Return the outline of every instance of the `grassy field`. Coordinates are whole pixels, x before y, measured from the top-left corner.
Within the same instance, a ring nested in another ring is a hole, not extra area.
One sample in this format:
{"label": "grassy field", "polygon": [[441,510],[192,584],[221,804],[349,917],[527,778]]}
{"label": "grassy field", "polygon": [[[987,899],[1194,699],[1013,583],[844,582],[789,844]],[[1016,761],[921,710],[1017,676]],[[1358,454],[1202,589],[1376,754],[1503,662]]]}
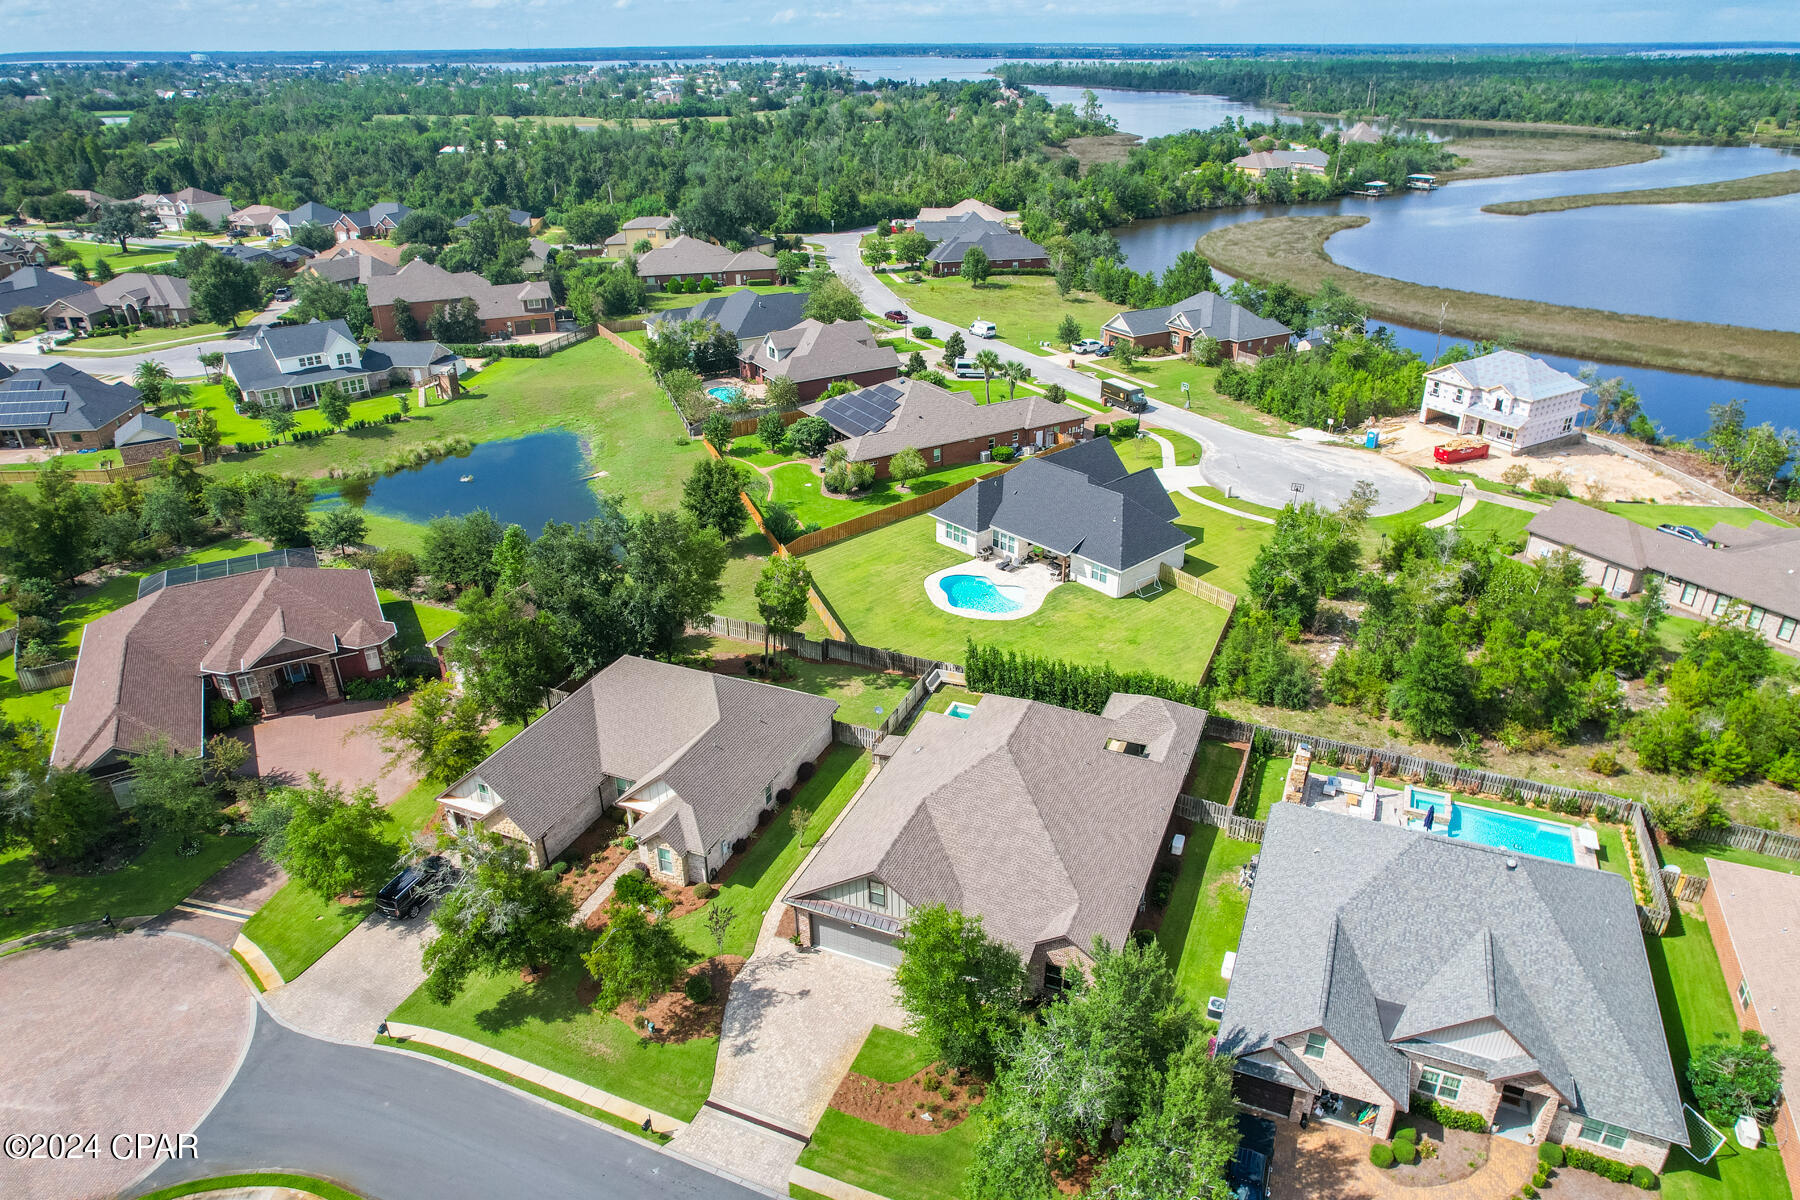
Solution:
{"label": "grassy field", "polygon": [[1692,525],[1706,532],[1714,525],[1721,523],[1743,528],[1757,521],[1778,525],[1788,524],[1779,518],[1755,508],[1731,506],[1693,506],[1631,502],[1612,502],[1605,506],[1607,510],[1641,525],[1652,527],[1666,523]]}
{"label": "grassy field", "polygon": [[18,847],[0,851],[0,895],[6,902],[0,909],[0,942],[32,933],[95,920],[109,913],[116,918],[159,914],[187,896],[209,877],[255,845],[251,839],[237,837],[211,837],[204,840],[198,854],[183,857],[170,840],[153,840],[130,862],[114,871],[92,876],[46,872],[35,862],[28,848]]}
{"label": "grassy field", "polygon": [[322,1200],[363,1200],[359,1194],[325,1180],[306,1175],[280,1172],[253,1172],[217,1176],[173,1185],[138,1195],[138,1200],[177,1200],[182,1197],[231,1191],[235,1189],[274,1189],[269,1194],[294,1194],[315,1196]]}
{"label": "grassy field", "polygon": [[[839,701],[836,720],[872,728],[895,710],[916,681],[911,675],[871,671],[841,663],[813,663],[794,655],[787,655],[781,660],[792,674],[778,685]],[[706,652],[716,657],[734,655],[761,655],[762,645],[708,636],[691,636],[683,644],[691,652]]]}
{"label": "grassy field", "polygon": [[752,291],[759,295],[766,295],[795,292],[801,290],[797,285],[757,284],[741,286],[722,286],[710,293],[674,293],[662,291],[648,293],[648,309],[652,313],[693,307],[711,298],[745,290]]}
{"label": "grassy field", "polygon": [[105,243],[65,240],[65,245],[74,250],[91,272],[101,260],[107,261],[116,273],[126,273],[143,267],[174,261],[175,251],[162,247],[134,247],[122,254],[118,251],[116,243]]}
{"label": "grassy field", "polygon": [[[185,409],[205,409],[211,412],[219,427],[222,443],[228,447],[237,442],[267,441],[272,435],[265,423],[238,413],[226,394],[223,384],[193,384],[190,397],[181,407]],[[394,411],[398,400],[404,393],[395,392],[351,401],[349,407],[350,420],[379,421]],[[319,409],[315,407],[294,411],[295,431],[325,431],[329,426]],[[408,410],[419,415],[421,411],[412,405]]]}
{"label": "grassy field", "polygon": [[1472,511],[1461,518],[1458,526],[1464,534],[1491,534],[1505,541],[1519,541],[1523,539],[1525,528],[1535,514],[1501,505],[1484,503],[1476,506]]}
{"label": "grassy field", "polygon": [[1217,827],[1195,825],[1184,849],[1182,865],[1157,937],[1175,971],[1177,987],[1198,1012],[1203,1012],[1210,996],[1224,996],[1230,983],[1219,973],[1226,952],[1235,950],[1241,937],[1249,896],[1237,883],[1238,870],[1259,850],[1259,844],[1228,839]]}
{"label": "grassy field", "polygon": [[[753,952],[765,914],[808,852],[840,814],[866,778],[871,762],[870,756],[849,745],[834,744],[816,775],[800,787],[789,805],[776,813],[757,835],[754,842],[728,874],[719,879],[719,895],[703,907],[676,919],[673,926],[695,953],[708,956],[719,952],[747,957]],[[737,917],[727,931],[722,951],[707,929],[707,909],[716,906],[728,907]],[[797,834],[789,820],[792,810],[809,814],[804,832]]]}
{"label": "grassy field", "polygon": [[[917,284],[887,282],[910,308],[945,323],[946,328],[931,327],[941,337],[953,327],[965,331],[976,319],[995,322],[1000,337],[1017,347],[1033,349],[1046,342],[1067,349],[1056,332],[1064,315],[1074,315],[1081,328],[1081,337],[1098,337],[1101,326],[1121,310],[1091,293],[1072,293],[1066,298],[1058,295],[1052,277],[993,275],[985,284],[974,286],[957,276],[927,277]],[[971,355],[980,348],[978,339],[967,338]]]}
{"label": "grassy field", "polygon": [[1036,613],[1011,621],[985,621],[956,616],[936,608],[925,594],[923,579],[931,572],[968,561],[968,556],[935,542],[935,524],[927,513],[814,552],[807,558],[820,590],[848,631],[861,643],[960,662],[968,639],[1050,658],[1096,664],[1109,663],[1120,670],[1150,670],[1176,678],[1197,680],[1203,675],[1224,621],[1223,610],[1170,588],[1151,598],[1110,598],[1079,584],[1057,586]]}
{"label": "grassy field", "polygon": [[1442,319],[1444,331],[1459,336],[1504,341],[1519,347],[1580,358],[1792,386],[1800,384],[1800,334],[1623,314],[1427,286],[1353,270],[1333,262],[1324,245],[1332,234],[1367,223],[1366,216],[1276,217],[1242,223],[1206,233],[1197,246],[1213,265],[1233,275],[1265,284],[1280,280],[1311,294],[1329,278],[1367,304],[1373,316],[1420,328],[1432,328]]}
{"label": "grassy field", "polygon": [[893,480],[879,480],[866,492],[850,497],[826,494],[820,477],[809,463],[777,465],[767,476],[771,500],[783,504],[801,521],[812,528],[826,528],[962,480],[994,473],[1000,464],[980,462],[940,468],[914,480],[905,492],[899,491]]}
{"label": "grassy field", "polygon": [[[1286,776],[1292,762],[1292,758],[1272,757],[1253,758],[1238,797],[1240,814],[1265,821],[1272,810],[1273,804],[1280,801],[1284,792]],[[1249,800],[1253,795],[1255,799],[1253,806]]]}
{"label": "grassy field", "polygon": [[1237,775],[1244,758],[1243,750],[1223,742],[1207,739],[1199,743],[1186,791],[1193,796],[1229,807],[1233,805]]}
{"label": "grassy field", "polygon": [[1237,593],[1245,590],[1247,573],[1261,547],[1271,535],[1273,527],[1256,521],[1238,520],[1219,510],[1198,504],[1176,492],[1171,497],[1181,514],[1175,523],[1198,540],[1188,548],[1184,569],[1215,585]]}
{"label": "grassy field", "polygon": [[[1178,357],[1143,358],[1128,371],[1111,365],[1109,360],[1095,360],[1081,369],[1098,380],[1122,376],[1143,384],[1150,399],[1159,404],[1185,408],[1247,431],[1261,433],[1280,433],[1292,428],[1291,424],[1220,395],[1214,388],[1219,368],[1196,365]],[[1185,396],[1180,390],[1183,383],[1189,384]]]}
{"label": "grassy field", "polygon": [[[778,453],[769,451],[762,441],[754,433],[735,438],[725,452],[730,459],[756,467],[770,467],[794,460],[800,456],[798,451],[789,447]],[[783,445],[787,444],[784,437]]]}
{"label": "grassy field", "polygon": [[1658,158],[1661,152],[1655,146],[1621,138],[1615,131],[1595,130],[1599,137],[1563,136],[1563,132],[1581,127],[1556,127],[1522,123],[1473,121],[1458,121],[1453,124],[1505,129],[1515,132],[1556,129],[1554,136],[1479,137],[1452,141],[1446,145],[1460,158],[1459,167],[1438,173],[1441,180],[1466,180],[1498,176],[1587,169],[1633,164]]}
{"label": "grassy field", "polygon": [[[65,353],[113,354],[139,352],[161,346],[223,337],[234,331],[231,325],[196,322],[188,325],[139,327],[128,336],[115,333],[81,338],[64,344],[58,352]],[[238,315],[239,327],[260,310],[248,309]]]}
{"label": "grassy field", "polygon": [[1483,212],[1519,216],[1570,210],[1594,206],[1724,202],[1784,196],[1800,191],[1800,170],[1789,170],[1730,180],[1680,186],[1568,195],[1484,205]]}

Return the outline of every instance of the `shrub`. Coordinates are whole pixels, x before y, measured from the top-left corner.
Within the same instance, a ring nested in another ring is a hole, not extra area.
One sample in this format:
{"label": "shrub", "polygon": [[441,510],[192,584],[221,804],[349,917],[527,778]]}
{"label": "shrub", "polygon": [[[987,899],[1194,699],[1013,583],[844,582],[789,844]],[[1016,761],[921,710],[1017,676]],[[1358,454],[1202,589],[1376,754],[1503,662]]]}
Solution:
{"label": "shrub", "polygon": [[397,549],[384,549],[373,556],[368,563],[376,585],[398,592],[409,591],[420,572],[417,557],[408,551]]}
{"label": "shrub", "polygon": [[1402,1165],[1410,1165],[1417,1159],[1418,1153],[1417,1145],[1413,1141],[1397,1140],[1392,1145],[1392,1151],[1395,1161]]}
{"label": "shrub", "polygon": [[568,862],[559,860],[553,864],[551,870],[555,876],[560,877],[565,874],[570,870],[570,865]]}
{"label": "shrub", "polygon": [[1395,1160],[1394,1150],[1386,1143],[1376,1142],[1371,1146],[1369,1154],[1370,1162],[1378,1168],[1387,1168],[1392,1166]]}
{"label": "shrub", "polygon": [[45,640],[54,636],[56,632],[56,625],[44,616],[35,614],[20,616],[15,627],[18,639],[29,642]]}
{"label": "shrub", "polygon": [[228,728],[232,725],[232,707],[230,702],[218,697],[207,700],[206,711],[206,724],[209,730],[220,730]]}
{"label": "shrub", "polygon": [[1548,1181],[1550,1174],[1550,1167],[1544,1163],[1540,1163],[1535,1170],[1532,1179],[1532,1184],[1537,1187],[1542,1188]]}
{"label": "shrub", "polygon": [[714,997],[714,989],[709,975],[701,973],[688,976],[683,986],[684,993],[688,1000],[695,1004],[709,1004]]}
{"label": "shrub", "polygon": [[697,899],[706,900],[716,895],[717,889],[709,883],[702,882],[694,885],[693,894]]}
{"label": "shrub", "polygon": [[932,328],[927,325],[917,325],[912,328],[912,334],[916,339],[923,340],[930,339],[934,336]]}
{"label": "shrub", "polygon": [[1139,433],[1141,422],[1136,418],[1125,418],[1113,422],[1111,426],[1111,436],[1116,439],[1135,438]]}
{"label": "shrub", "polygon": [[1544,495],[1568,497],[1572,494],[1567,479],[1559,472],[1532,479],[1530,487],[1533,492]]}
{"label": "shrub", "polygon": [[1630,1175],[1630,1183],[1642,1190],[1656,1190],[1659,1184],[1656,1174],[1643,1165],[1633,1166]]}
{"label": "shrub", "polygon": [[1628,1164],[1576,1147],[1565,1147],[1565,1162],[1569,1168],[1590,1172],[1614,1182],[1624,1183],[1631,1181],[1632,1167]]}
{"label": "shrub", "polygon": [[1538,1146],[1538,1157],[1541,1163],[1551,1168],[1559,1168],[1563,1166],[1565,1158],[1564,1149],[1561,1143],[1547,1142]]}
{"label": "shrub", "polygon": [[1519,1194],[1525,1200],[1535,1200],[1538,1195],[1538,1190],[1534,1185],[1527,1183],[1521,1187]]}
{"label": "shrub", "polygon": [[1107,423],[1097,423],[1093,426],[1095,437],[1110,437],[1111,425]]}
{"label": "shrub", "polygon": [[940,1091],[943,1086],[943,1080],[935,1074],[927,1074],[921,1081],[921,1085],[927,1092],[936,1093]]}
{"label": "shrub", "polygon": [[1004,463],[1012,461],[1017,456],[1017,450],[1009,446],[998,446],[991,451],[991,457],[994,462]]}
{"label": "shrub", "polygon": [[1601,750],[1591,757],[1588,765],[1590,770],[1597,774],[1607,777],[1614,777],[1622,773],[1624,769],[1614,753],[1607,750]]}
{"label": "shrub", "polygon": [[345,681],[343,690],[346,698],[353,701],[360,701],[388,699],[399,695],[406,690],[405,680],[391,675],[383,678],[353,678]]}
{"label": "shrub", "polygon": [[810,761],[806,761],[801,763],[796,772],[796,776],[798,781],[803,783],[811,779],[816,771],[816,767],[814,763]]}
{"label": "shrub", "polygon": [[1416,1144],[1419,1138],[1419,1130],[1412,1126],[1403,1126],[1393,1132],[1393,1140],[1397,1142],[1404,1141]]}
{"label": "shrub", "polygon": [[1409,1110],[1414,1115],[1426,1116],[1448,1129],[1455,1129],[1470,1132],[1482,1133],[1487,1131],[1487,1123],[1480,1114],[1452,1108],[1423,1093],[1413,1093]]}
{"label": "shrub", "polygon": [[249,725],[255,721],[256,714],[254,704],[248,700],[238,700],[232,704],[231,723],[235,726]]}

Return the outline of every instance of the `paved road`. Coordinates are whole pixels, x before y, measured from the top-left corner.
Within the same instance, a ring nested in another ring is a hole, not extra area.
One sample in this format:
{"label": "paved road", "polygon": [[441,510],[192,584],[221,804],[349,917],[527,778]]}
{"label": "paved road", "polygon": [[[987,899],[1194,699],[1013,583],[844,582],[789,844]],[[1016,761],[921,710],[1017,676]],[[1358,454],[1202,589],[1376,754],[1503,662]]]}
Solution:
{"label": "paved road", "polygon": [[[1431,485],[1411,469],[1363,451],[1254,434],[1179,408],[1152,401],[1147,415],[1157,423],[1194,437],[1204,446],[1203,470],[1208,483],[1255,503],[1278,508],[1292,500],[1291,482],[1304,485],[1303,499],[1334,505],[1347,498],[1358,479],[1375,482],[1381,495],[1373,510],[1377,516],[1404,511],[1426,502]],[[864,230],[815,237],[824,246],[832,268],[861,296],[871,311],[906,310],[912,318],[941,326],[942,319],[914,310],[863,263],[856,245]],[[1094,379],[1038,354],[997,340],[980,343],[982,348],[995,350],[1002,359],[1026,363],[1040,382],[1060,384],[1072,394],[1097,400],[1100,388]]]}
{"label": "paved road", "polygon": [[329,1177],[371,1200],[479,1200],[524,1195],[673,1200],[750,1200],[764,1195],[704,1171],[642,1141],[429,1060],[375,1049],[322,1041],[288,1030],[259,1009],[252,1045],[234,1081],[196,1132],[199,1160],[164,1163],[144,1183],[148,1189],[234,1171],[285,1169]]}
{"label": "paved road", "polygon": [[237,333],[186,345],[110,355],[42,354],[13,347],[0,347],[0,362],[15,368],[46,367],[61,361],[92,375],[129,378],[141,362],[151,360],[162,362],[178,378],[195,378],[206,372],[199,362],[199,354],[216,350],[230,352],[249,348],[256,326],[274,321],[290,307],[293,302],[276,302],[249,319]]}

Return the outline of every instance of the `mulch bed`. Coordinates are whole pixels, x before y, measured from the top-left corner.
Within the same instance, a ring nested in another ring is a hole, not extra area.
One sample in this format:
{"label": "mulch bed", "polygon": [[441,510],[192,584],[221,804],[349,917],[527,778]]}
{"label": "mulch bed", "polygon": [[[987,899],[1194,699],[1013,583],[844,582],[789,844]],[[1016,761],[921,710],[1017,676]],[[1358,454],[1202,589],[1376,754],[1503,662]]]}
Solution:
{"label": "mulch bed", "polygon": [[623,823],[609,817],[597,821],[563,852],[559,859],[572,865],[561,881],[578,908],[631,852],[625,848],[611,845],[611,841],[625,832]]}
{"label": "mulch bed", "polygon": [[1387,1172],[1395,1184],[1412,1187],[1430,1187],[1457,1182],[1470,1177],[1488,1163],[1490,1135],[1458,1130],[1447,1130],[1436,1122],[1416,1117],[1408,1117],[1401,1123],[1418,1128],[1421,1157],[1411,1165],[1393,1165]]}
{"label": "mulch bed", "polygon": [[[713,999],[705,1005],[697,1005],[688,999],[680,986],[641,1008],[633,1002],[626,1001],[613,1010],[615,1015],[629,1025],[647,1040],[661,1044],[677,1044],[699,1037],[718,1036],[732,981],[745,965],[745,958],[733,955],[720,955],[697,964],[688,970],[687,975],[710,975],[713,987]],[[598,983],[585,978],[577,990],[577,998],[584,1006],[592,1003],[598,990]],[[645,1033],[645,1021],[653,1023],[653,1032]]]}
{"label": "mulch bed", "polygon": [[[891,1130],[914,1134],[944,1133],[966,1120],[968,1107],[979,1104],[981,1098],[970,1090],[982,1086],[966,1072],[949,1072],[940,1079],[930,1066],[897,1083],[882,1082],[854,1072],[848,1073],[835,1093],[830,1106],[853,1116]],[[938,1086],[936,1091],[929,1090],[924,1082],[928,1077]]]}

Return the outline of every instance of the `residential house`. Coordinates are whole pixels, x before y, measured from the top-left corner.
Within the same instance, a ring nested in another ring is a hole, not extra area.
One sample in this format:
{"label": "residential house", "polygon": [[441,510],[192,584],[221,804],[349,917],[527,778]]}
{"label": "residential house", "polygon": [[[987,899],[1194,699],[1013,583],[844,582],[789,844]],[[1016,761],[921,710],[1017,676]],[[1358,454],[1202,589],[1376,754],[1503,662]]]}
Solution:
{"label": "residential house", "polygon": [[187,279],[169,275],[127,272],[71,295],[60,298],[44,308],[45,325],[52,330],[76,330],[90,332],[104,315],[105,323],[137,326],[163,326],[185,324],[192,320],[190,286]]}
{"label": "residential house", "polygon": [[119,426],[113,436],[113,445],[120,453],[123,464],[129,466],[181,453],[179,429],[173,422],[141,412]]}
{"label": "residential house", "polygon": [[146,194],[136,198],[136,202],[147,210],[167,230],[174,231],[184,229],[190,215],[204,219],[212,229],[225,229],[234,210],[232,202],[226,197],[190,186],[169,194]]}
{"label": "residential house", "polygon": [[[507,209],[505,215],[510,223],[530,230],[535,228],[540,222],[525,210]],[[467,228],[488,210],[480,209],[457,219],[453,224],[453,228]]]}
{"label": "residential house", "polygon": [[1381,131],[1365,121],[1358,121],[1340,135],[1340,141],[1345,142],[1351,142],[1377,144],[1383,140]]}
{"label": "residential house", "polygon": [[283,215],[282,210],[272,205],[256,204],[241,208],[230,214],[227,224],[230,229],[246,234],[252,233],[267,236],[273,234],[272,224],[275,218]]}
{"label": "residential house", "polygon": [[950,207],[922,207],[917,216],[909,224],[915,228],[919,225],[958,219],[971,216],[996,224],[1005,224],[1017,221],[1020,214],[1003,210],[974,198],[967,198]]}
{"label": "residential house", "polygon": [[355,256],[374,257],[397,269],[404,254],[405,247],[382,242],[356,240],[338,244],[316,256],[325,261]]}
{"label": "residential house", "polygon": [[1221,1019],[1217,1049],[1235,1056],[1239,1102],[1284,1120],[1320,1116],[1386,1139],[1415,1092],[1481,1117],[1499,1136],[1530,1143],[1560,1142],[1660,1172],[1671,1146],[1689,1142],[1630,881],[1624,875],[1293,803],[1278,803],[1269,819]]}
{"label": "residential house", "polygon": [[90,291],[89,285],[44,267],[34,265],[20,267],[0,276],[0,331],[12,330],[8,318],[14,310],[29,306],[41,313],[55,301],[65,297],[80,296]]}
{"label": "residential house", "polygon": [[786,376],[794,380],[801,403],[819,398],[834,381],[847,380],[860,387],[898,378],[900,362],[897,352],[878,344],[875,336],[864,321],[844,321],[827,324],[808,318],[787,329],[771,332],[741,348],[739,356],[740,375],[747,381],[763,381],[774,376]]}
{"label": "residential house", "polygon": [[[203,754],[208,700],[251,701],[265,716],[342,699],[344,686],[350,679],[386,677],[397,664],[396,626],[384,618],[369,572],[308,566],[273,566],[188,582],[175,581],[85,626],[70,697],[62,712],[50,758],[53,766],[111,777],[129,771],[129,756],[159,738],[185,754]],[[255,568],[255,556],[232,563]]]}
{"label": "residential house", "polygon": [[1582,380],[1556,369],[1540,359],[1510,350],[1500,350],[1478,357],[1444,365],[1426,372],[1419,416],[1420,423],[1433,423],[1433,413],[1447,416],[1455,433],[1489,438],[1498,451],[1517,454],[1581,439],[1580,420],[1587,406],[1583,398],[1589,387]]}
{"label": "residential house", "polygon": [[276,237],[291,239],[295,229],[307,224],[316,224],[331,230],[344,214],[338,210],[309,200],[294,209],[277,215],[270,220],[270,231]]}
{"label": "residential house", "polygon": [[1288,346],[1293,331],[1279,322],[1261,316],[1215,292],[1203,291],[1176,303],[1158,308],[1120,312],[1107,322],[1101,330],[1101,339],[1107,346],[1128,342],[1142,349],[1166,348],[1176,354],[1187,354],[1197,340],[1210,338],[1218,342],[1222,353],[1227,359],[1252,361]]}
{"label": "residential house", "polygon": [[412,210],[406,205],[391,201],[376,203],[363,210],[340,214],[332,226],[338,241],[343,242],[366,238],[386,238],[393,234],[399,224]]}
{"label": "residential house", "polygon": [[691,307],[668,310],[652,314],[646,320],[647,337],[655,338],[662,327],[677,325],[688,320],[711,320],[738,339],[741,343],[796,326],[804,320],[804,311],[811,293],[801,292],[763,294],[747,289],[710,295]]}
{"label": "residential house", "polygon": [[1323,177],[1329,166],[1328,154],[1319,150],[1306,148],[1297,150],[1276,150],[1255,152],[1233,159],[1232,164],[1253,179],[1260,179],[1279,174],[1308,174]]}
{"label": "residential house", "polygon": [[925,712],[784,894],[802,944],[889,966],[900,961],[896,939],[914,910],[938,903],[981,918],[985,932],[1014,948],[1025,962],[1033,988],[1056,992],[1072,968],[1088,968],[1095,938],[1119,948],[1130,937],[1207,718],[1201,710],[1159,698],[1115,692],[1099,716],[1001,695],[985,695],[968,716]]}
{"label": "residential house", "polygon": [[121,425],[144,410],[139,390],[125,383],[105,383],[60,361],[44,368],[22,368],[0,378],[0,448],[44,448],[72,452],[102,449],[112,444],[113,436]]}
{"label": "residential house", "polygon": [[301,324],[256,326],[253,348],[226,354],[224,371],[241,389],[244,405],[273,403],[292,409],[316,407],[322,388],[335,383],[349,398],[363,397],[391,386],[420,385],[447,376],[454,380],[467,367],[461,358],[436,341],[378,341],[361,348],[342,319]]}
{"label": "residential house", "polygon": [[298,245],[274,245],[252,246],[236,244],[220,247],[218,253],[253,266],[264,263],[290,274],[316,256],[313,251]]}
{"label": "residential house", "polygon": [[[367,286],[375,277],[396,274],[399,268],[379,256],[351,252],[341,253],[335,251],[312,258],[305,267],[305,272],[334,283],[347,290],[359,285]],[[348,243],[355,246],[363,243]]]}
{"label": "residential house", "polygon": [[909,448],[918,450],[929,468],[979,462],[1001,446],[1025,452],[1054,446],[1061,440],[1077,437],[1085,430],[1085,413],[1032,394],[983,405],[973,393],[949,391],[927,381],[901,378],[818,401],[802,408],[803,413],[827,420],[852,462],[874,462],[878,478],[889,478],[892,455]]}
{"label": "residential house", "polygon": [[66,189],[67,193],[81,200],[87,207],[84,219],[91,220],[96,218],[103,207],[120,202],[114,198],[90,189]]}
{"label": "residential house", "polygon": [[1034,547],[1042,550],[1064,581],[1071,579],[1111,597],[1123,597],[1157,580],[1162,565],[1181,568],[1192,536],[1173,523],[1180,514],[1151,467],[1128,474],[1109,440],[1089,440],[1051,456],[1032,458],[1005,473],[983,479],[931,511],[939,543],[973,556],[989,551],[1021,562]]}
{"label": "residential house", "polygon": [[835,701],[740,678],[628,656],[610,664],[438,797],[446,828],[482,827],[529,845],[535,865],[549,865],[608,808],[622,808],[637,844],[637,856],[655,878],[679,885],[710,881],[766,814],[787,800],[790,790],[831,743]]}
{"label": "residential house", "polygon": [[0,233],[0,280],[5,278],[23,267],[46,267],[48,263],[48,253],[41,243]]}
{"label": "residential house", "polygon": [[1587,581],[1620,598],[1658,587],[1670,612],[1700,620],[1730,620],[1760,634],[1774,649],[1800,655],[1800,574],[1800,530],[1758,520],[1743,528],[1721,522],[1706,533],[1706,546],[1567,499],[1532,517],[1527,526],[1526,558],[1535,559],[1560,551],[1572,552],[1581,561]]}
{"label": "residential house", "polygon": [[1792,1081],[1800,1076],[1800,947],[1795,931],[1800,929],[1800,876],[1725,860],[1705,859],[1710,881],[1700,901],[1740,1027],[1767,1035],[1787,1081],[1774,1124],[1775,1136],[1790,1181],[1800,1179],[1800,1133],[1791,1096]]}
{"label": "residential house", "polygon": [[367,282],[367,295],[376,328],[385,340],[399,339],[394,313],[397,304],[409,307],[419,330],[425,330],[438,306],[468,298],[475,302],[484,338],[553,332],[555,326],[554,305],[549,284],[542,280],[508,284],[492,284],[476,272],[448,272],[422,259],[415,259],[390,275],[376,275]]}
{"label": "residential house", "polygon": [[1049,268],[1048,252],[1041,246],[1003,225],[971,212],[942,220],[916,222],[915,230],[935,242],[926,260],[933,275],[956,275],[966,253],[971,249],[980,249],[987,255],[991,269],[996,271],[1045,270]]}
{"label": "residential house", "polygon": [[649,242],[651,249],[659,248],[676,239],[677,219],[673,215],[638,217],[627,220],[615,234],[605,240],[603,247],[609,256],[622,257],[630,253],[639,242]]}
{"label": "residential house", "polygon": [[530,279],[544,274],[555,260],[560,250],[537,236],[531,236],[527,243],[527,254],[520,264],[521,272]]}
{"label": "residential house", "polygon": [[696,238],[681,236],[637,258],[636,274],[653,290],[661,290],[673,279],[699,280],[705,278],[722,285],[771,284],[776,282],[777,265],[775,259],[758,251],[748,250],[736,252]]}

